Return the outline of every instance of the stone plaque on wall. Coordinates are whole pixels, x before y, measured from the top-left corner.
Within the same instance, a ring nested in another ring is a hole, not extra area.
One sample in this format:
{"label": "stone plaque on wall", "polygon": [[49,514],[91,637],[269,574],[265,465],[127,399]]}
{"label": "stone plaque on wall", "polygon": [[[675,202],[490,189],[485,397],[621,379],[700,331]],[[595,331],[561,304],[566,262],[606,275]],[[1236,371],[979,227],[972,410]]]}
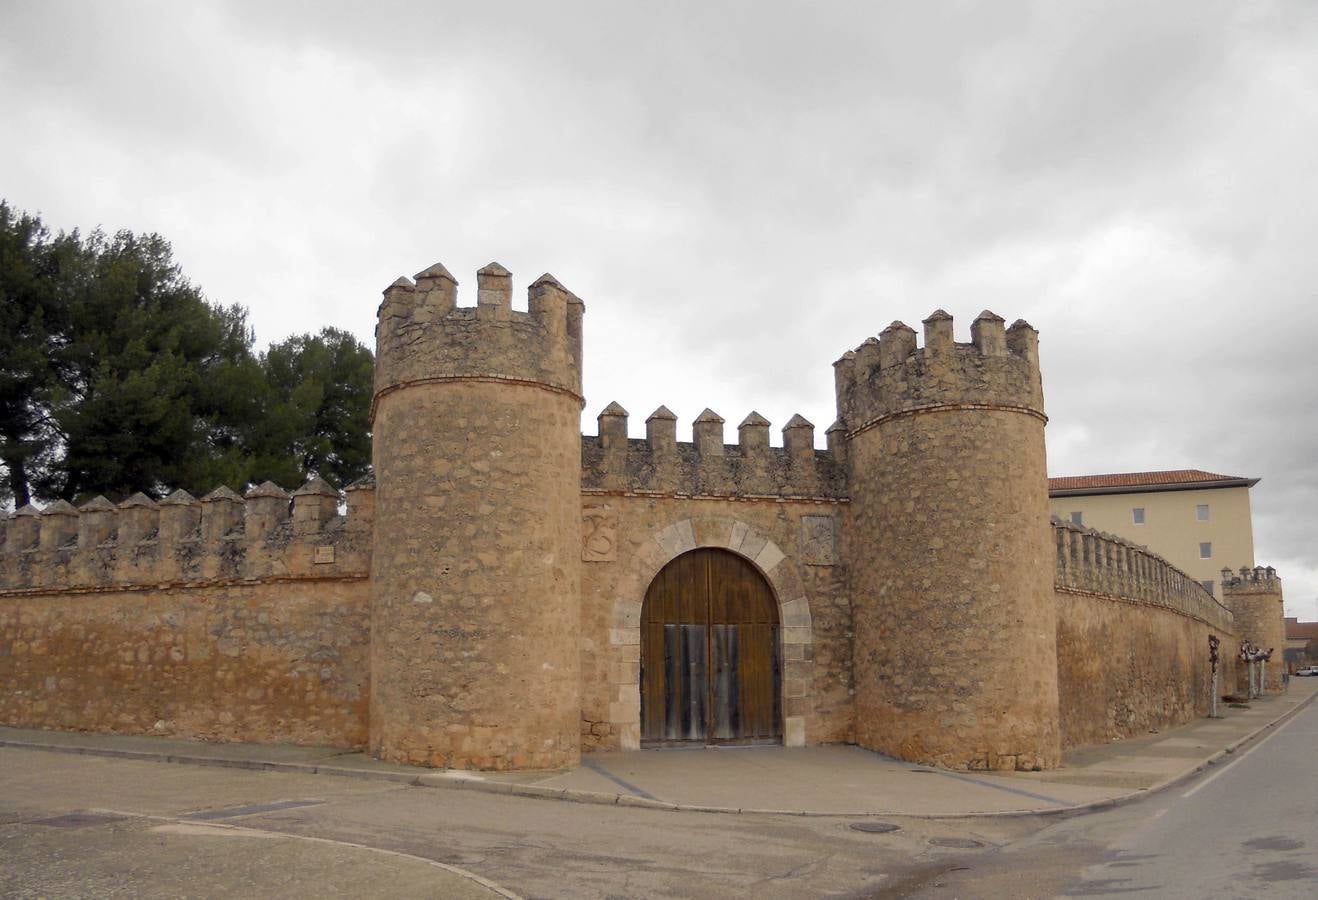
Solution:
{"label": "stone plaque on wall", "polygon": [[822,516],[806,515],[801,517],[801,542],[803,563],[811,565],[833,565],[835,561],[834,521],[831,516]]}
{"label": "stone plaque on wall", "polygon": [[615,511],[607,507],[587,507],[583,510],[582,527],[582,560],[589,562],[607,562],[616,560],[616,540],[617,516]]}

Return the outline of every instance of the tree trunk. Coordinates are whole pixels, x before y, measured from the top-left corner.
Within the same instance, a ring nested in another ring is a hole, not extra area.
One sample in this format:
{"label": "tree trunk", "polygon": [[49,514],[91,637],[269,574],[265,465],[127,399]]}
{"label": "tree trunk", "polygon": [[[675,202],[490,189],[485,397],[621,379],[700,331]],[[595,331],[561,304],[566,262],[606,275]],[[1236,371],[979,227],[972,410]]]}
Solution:
{"label": "tree trunk", "polygon": [[28,504],[31,500],[29,480],[27,476],[24,460],[17,454],[0,456],[0,461],[5,465],[8,475],[8,485],[15,504],[16,509]]}

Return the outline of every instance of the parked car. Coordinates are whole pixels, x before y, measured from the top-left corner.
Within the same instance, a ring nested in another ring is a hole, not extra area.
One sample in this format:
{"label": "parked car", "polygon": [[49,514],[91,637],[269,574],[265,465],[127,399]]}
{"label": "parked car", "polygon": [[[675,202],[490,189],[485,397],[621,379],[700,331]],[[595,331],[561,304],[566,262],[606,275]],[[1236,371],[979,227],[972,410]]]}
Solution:
{"label": "parked car", "polygon": [[1318,666],[1305,666],[1297,669],[1295,673],[1296,676],[1314,676],[1318,677]]}

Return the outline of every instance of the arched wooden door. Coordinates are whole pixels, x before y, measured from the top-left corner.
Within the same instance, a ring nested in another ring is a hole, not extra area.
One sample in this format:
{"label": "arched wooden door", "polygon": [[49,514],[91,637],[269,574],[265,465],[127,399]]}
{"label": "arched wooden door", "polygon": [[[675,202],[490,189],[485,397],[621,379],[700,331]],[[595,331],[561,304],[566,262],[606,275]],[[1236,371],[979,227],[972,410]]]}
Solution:
{"label": "arched wooden door", "polygon": [[698,549],[677,557],[662,569],[648,588],[642,612],[641,641],[641,713],[643,742],[654,744],[671,742],[738,743],[768,742],[781,740],[781,663],[777,604],[766,581],[746,559],[721,549]]}

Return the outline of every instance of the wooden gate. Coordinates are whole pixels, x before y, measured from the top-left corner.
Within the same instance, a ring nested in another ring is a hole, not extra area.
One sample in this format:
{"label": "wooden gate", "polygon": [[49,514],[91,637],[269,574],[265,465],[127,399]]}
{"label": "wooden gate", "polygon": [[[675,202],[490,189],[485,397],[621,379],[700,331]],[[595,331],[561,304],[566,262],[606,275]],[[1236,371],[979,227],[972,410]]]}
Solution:
{"label": "wooden gate", "polygon": [[641,641],[641,703],[642,741],[651,744],[674,742],[768,742],[781,740],[781,664],[777,605],[766,581],[748,561],[723,549],[698,549],[677,557],[660,571],[647,591],[642,612]]}

